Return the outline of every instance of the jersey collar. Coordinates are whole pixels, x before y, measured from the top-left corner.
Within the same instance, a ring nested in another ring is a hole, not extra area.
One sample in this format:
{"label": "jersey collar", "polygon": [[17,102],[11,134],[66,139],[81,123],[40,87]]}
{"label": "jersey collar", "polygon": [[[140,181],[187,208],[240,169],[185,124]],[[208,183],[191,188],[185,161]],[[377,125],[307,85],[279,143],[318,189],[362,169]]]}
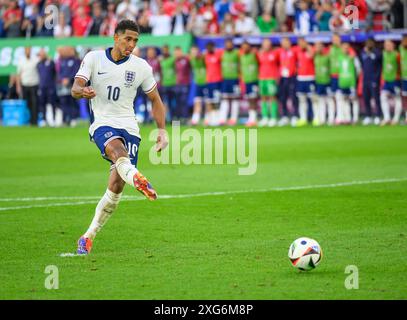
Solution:
{"label": "jersey collar", "polygon": [[109,60],[117,65],[121,64],[127,61],[130,57],[130,54],[129,56],[117,61],[114,60],[111,55],[111,50],[114,48],[110,47],[105,50],[106,56]]}

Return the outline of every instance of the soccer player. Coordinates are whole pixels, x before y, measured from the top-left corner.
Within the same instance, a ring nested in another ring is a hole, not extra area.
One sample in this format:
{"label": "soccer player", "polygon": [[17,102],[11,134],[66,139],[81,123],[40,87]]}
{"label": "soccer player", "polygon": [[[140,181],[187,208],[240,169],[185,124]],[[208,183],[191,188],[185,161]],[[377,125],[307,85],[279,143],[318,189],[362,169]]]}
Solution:
{"label": "soccer player", "polygon": [[[139,39],[139,26],[131,20],[122,20],[116,27],[114,35],[114,46],[105,50],[95,50],[86,54],[76,75],[71,92],[73,99],[85,98],[89,100],[91,111],[91,122],[89,133],[92,141],[96,143],[103,157],[111,163],[109,180],[106,192],[97,205],[94,217],[88,229],[78,242],[77,254],[89,254],[91,250],[93,241],[96,235],[117,207],[126,183],[135,188],[150,200],[157,200],[157,193],[149,182],[136,168],[140,141],[139,127],[133,109],[133,103],[139,85],[152,102],[153,115],[159,129],[156,147],[156,151],[160,151],[165,148],[168,142],[165,130],[165,109],[158,92],[152,70],[146,61],[131,54]],[[92,86],[88,85],[90,80]]]}
{"label": "soccer player", "polygon": [[204,55],[205,59],[205,63],[207,71],[206,75],[207,83],[207,90],[208,94],[206,104],[206,112],[204,121],[204,125],[208,125],[215,126],[219,124],[219,119],[217,110],[215,108],[220,102],[222,75],[221,67],[222,50],[216,50],[214,42],[211,41],[206,44],[206,51]]}
{"label": "soccer player", "polygon": [[[55,116],[57,112],[56,81],[56,67],[54,62],[46,53],[45,49],[41,49],[38,55],[40,60],[37,66],[39,77],[39,88],[38,93],[39,107],[40,113],[42,112],[49,126],[56,126],[56,121],[55,123],[56,117]],[[48,104],[52,106],[52,109],[48,108]]]}
{"label": "soccer player", "polygon": [[330,84],[331,79],[329,70],[330,56],[326,53],[323,42],[317,42],[315,45],[315,54],[314,58],[315,72],[316,92],[318,99],[319,110],[318,119],[320,125],[326,124],[326,106],[328,105],[329,114],[328,121],[329,126],[334,124],[334,108],[332,111],[332,107],[334,107],[333,103],[328,103],[333,100],[328,95]]}
{"label": "soccer player", "polygon": [[[350,124],[352,121],[355,125],[359,119],[359,104],[356,89],[358,75],[361,69],[360,63],[355,53],[348,42],[343,42],[341,46],[342,48],[342,54],[338,57],[339,61],[338,84],[340,91],[338,104],[344,107],[338,110],[337,119],[337,124]],[[352,114],[351,111],[350,103],[352,103]]]}
{"label": "soccer player", "polygon": [[199,124],[201,117],[204,102],[207,95],[206,80],[206,69],[204,56],[199,52],[198,46],[192,45],[190,52],[190,62],[192,67],[193,73],[194,82],[196,86],[194,101],[194,106],[193,113],[191,121],[191,125],[195,125]]}
{"label": "soccer player", "polygon": [[308,103],[307,99],[309,99],[312,105],[314,115],[313,122],[314,126],[318,124],[318,120],[316,116],[318,115],[318,106],[315,93],[315,77],[314,54],[313,46],[307,43],[303,37],[298,37],[298,47],[296,48],[297,62],[297,95],[299,102],[299,114],[300,118],[296,126],[303,126],[308,124]]}
{"label": "soccer player", "polygon": [[277,81],[279,73],[279,56],[278,51],[273,49],[271,39],[265,38],[262,42],[261,48],[257,55],[259,63],[259,89],[261,100],[261,106],[262,118],[258,126],[263,126],[267,125],[273,127],[277,125],[278,115],[278,104],[276,99],[277,91]]}
{"label": "soccer player", "polygon": [[342,50],[341,45],[342,43],[340,34],[334,34],[332,37],[332,43],[329,49],[329,66],[330,70],[329,71],[331,79],[330,84],[330,89],[328,92],[328,111],[329,113],[328,118],[334,122],[335,114],[335,105],[336,107],[338,113],[338,109],[342,109],[338,102],[340,93],[339,90],[338,81],[339,65],[339,61],[338,57],[342,54]]}
{"label": "soccer player", "polygon": [[[399,71],[399,64],[400,58],[399,54],[395,48],[395,44],[390,40],[386,40],[384,43],[383,59],[382,70],[382,75],[384,82],[381,93],[381,106],[383,115],[383,119],[381,125],[393,124],[394,125],[399,123],[400,118],[402,111],[402,102],[400,92],[400,84],[398,79]],[[395,104],[394,109],[394,115],[392,121],[390,119],[390,99],[394,99]]]}
{"label": "soccer player", "polygon": [[290,39],[287,37],[281,38],[281,47],[279,51],[280,79],[278,87],[278,94],[282,109],[283,116],[278,123],[280,127],[286,125],[289,123],[288,115],[289,116],[287,105],[288,101],[290,98],[293,109],[293,113],[291,119],[291,125],[295,127],[298,120],[298,103],[296,93],[296,54],[294,48],[292,47]]}
{"label": "soccer player", "polygon": [[176,107],[176,115],[177,119],[181,120],[181,123],[186,123],[187,118],[189,117],[189,113],[188,98],[190,89],[191,77],[191,67],[189,59],[182,51],[181,47],[177,46],[174,50],[175,61],[176,79],[175,93]]}
{"label": "soccer player", "polygon": [[257,125],[257,109],[258,87],[258,62],[256,53],[253,50],[250,44],[246,41],[244,41],[241,46],[240,63],[241,78],[245,85],[246,90],[245,94],[245,98],[249,100],[249,117],[246,126],[251,127]]}
{"label": "soccer player", "polygon": [[168,114],[169,118],[168,120],[172,121],[175,117],[175,88],[176,84],[175,61],[175,57],[170,54],[170,50],[168,45],[163,45],[160,60],[161,72],[162,76],[161,83],[161,93],[165,104],[169,110]]}
{"label": "soccer player", "polygon": [[402,106],[403,104],[406,115],[405,113],[405,122],[407,125],[407,35],[404,35],[402,41],[399,48],[400,54],[401,75],[402,93]]}
{"label": "soccer player", "polygon": [[[237,123],[239,112],[239,98],[240,94],[239,79],[239,54],[238,50],[234,48],[233,39],[225,39],[225,50],[223,51],[221,63],[222,67],[222,75],[223,79],[222,88],[222,98],[220,108],[220,120],[219,124],[222,125],[226,123],[233,126]],[[231,115],[229,120],[227,121],[230,109],[231,107]]]}

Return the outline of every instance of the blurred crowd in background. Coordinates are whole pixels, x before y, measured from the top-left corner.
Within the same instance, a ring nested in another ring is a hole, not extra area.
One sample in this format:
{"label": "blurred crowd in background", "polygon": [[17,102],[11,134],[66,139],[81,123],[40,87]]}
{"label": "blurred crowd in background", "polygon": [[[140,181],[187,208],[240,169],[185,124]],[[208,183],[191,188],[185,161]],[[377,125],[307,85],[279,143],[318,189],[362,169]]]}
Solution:
{"label": "blurred crowd in background", "polygon": [[[167,108],[167,121],[179,120],[182,124],[211,126],[244,124],[248,126],[266,126],[341,125],[356,124],[395,125],[407,122],[407,34],[399,44],[389,39],[379,43],[370,38],[363,44],[353,45],[342,40],[341,35],[333,34],[330,45],[319,42],[310,43],[303,37],[298,37],[297,43],[292,43],[289,37],[282,37],[279,45],[273,46],[269,38],[265,37],[260,46],[255,46],[246,41],[239,45],[234,44],[233,38],[225,38],[224,48],[216,48],[212,41],[207,42],[205,50],[200,50],[195,44],[187,53],[177,46],[172,52],[168,46],[136,48],[133,54],[145,58],[152,67],[159,91]],[[87,99],[77,101],[72,98],[70,92],[74,77],[80,65],[80,60],[73,47],[60,47],[55,61],[42,49],[37,56],[32,54],[30,48],[25,48],[25,56],[18,65],[17,74],[10,77],[6,99],[25,99],[31,113],[31,124],[43,126],[75,126],[82,110],[87,110]],[[134,109],[139,122],[152,122],[151,105],[141,89],[134,102]]]}
{"label": "blurred crowd in background", "polygon": [[[393,28],[404,28],[404,0],[194,0],[176,0],[152,0],[148,1],[134,0],[0,0],[0,37],[35,37],[39,36],[60,37],[98,35],[112,36],[117,22],[125,18],[136,20],[140,26],[142,33],[160,35],[191,33],[197,36],[204,35],[222,35],[226,36],[258,34],[265,34],[273,32],[293,32],[303,35],[317,31],[347,32],[351,30],[350,19],[345,18],[354,14],[354,10],[349,10],[350,6],[356,7],[358,12],[358,30],[387,30]],[[47,25],[47,21],[54,25],[51,29]],[[54,12],[51,8],[58,8]]]}

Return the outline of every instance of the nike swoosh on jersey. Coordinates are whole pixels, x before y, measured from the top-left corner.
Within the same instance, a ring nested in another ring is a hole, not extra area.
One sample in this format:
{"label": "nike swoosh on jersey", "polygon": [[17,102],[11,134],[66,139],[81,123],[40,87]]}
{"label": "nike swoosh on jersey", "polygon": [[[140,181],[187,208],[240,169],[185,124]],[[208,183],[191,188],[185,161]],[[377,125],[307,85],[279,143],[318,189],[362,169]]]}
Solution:
{"label": "nike swoosh on jersey", "polygon": [[98,75],[107,74],[107,72],[98,72]]}

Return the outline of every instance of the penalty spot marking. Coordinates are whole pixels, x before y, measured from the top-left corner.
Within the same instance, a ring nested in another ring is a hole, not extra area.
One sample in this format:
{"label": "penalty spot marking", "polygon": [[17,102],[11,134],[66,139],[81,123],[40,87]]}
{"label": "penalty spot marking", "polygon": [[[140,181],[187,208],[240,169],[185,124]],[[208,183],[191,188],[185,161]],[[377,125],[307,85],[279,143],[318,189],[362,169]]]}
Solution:
{"label": "penalty spot marking", "polygon": [[[368,180],[344,182],[329,184],[305,185],[301,186],[277,187],[258,189],[237,190],[213,192],[209,192],[190,194],[166,195],[159,195],[158,199],[177,199],[197,197],[214,196],[238,194],[245,193],[268,192],[277,192],[316,189],[333,188],[350,186],[372,184],[389,183],[407,181],[407,178],[389,178],[385,179]],[[82,200],[85,199],[96,199],[94,200],[81,201],[73,202],[54,203],[9,207],[0,207],[0,211],[6,211],[26,209],[37,208],[42,208],[64,206],[73,206],[87,204],[97,204],[101,196],[98,197],[60,197],[62,198],[55,197],[45,198],[47,197],[31,198],[14,198],[13,201],[27,201],[19,199],[33,199],[30,201],[40,201],[62,199]],[[136,201],[147,200],[145,198],[130,196],[123,196],[121,201]],[[0,198],[0,201],[5,200],[9,201],[12,198]],[[36,199],[42,199],[40,200],[34,200]]]}

